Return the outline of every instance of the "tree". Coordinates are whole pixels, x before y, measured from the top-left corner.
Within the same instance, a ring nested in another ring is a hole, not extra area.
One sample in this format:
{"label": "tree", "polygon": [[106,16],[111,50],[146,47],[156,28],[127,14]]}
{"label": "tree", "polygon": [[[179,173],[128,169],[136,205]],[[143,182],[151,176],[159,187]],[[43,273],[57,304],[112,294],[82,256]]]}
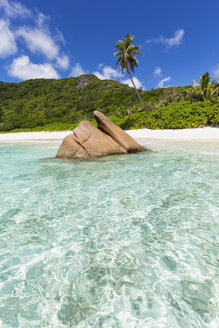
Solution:
{"label": "tree", "polygon": [[208,71],[200,77],[200,84],[193,80],[193,83],[196,88],[200,89],[204,101],[212,100],[212,99],[216,94],[218,91],[218,86],[215,82],[219,79],[219,77],[218,77],[211,82],[210,83],[211,77]]}
{"label": "tree", "polygon": [[144,103],[143,102],[134,82],[131,75],[131,72],[134,73],[134,68],[138,66],[138,61],[135,55],[141,55],[141,52],[139,51],[139,47],[140,46],[131,44],[134,38],[134,36],[130,34],[127,34],[124,39],[125,40],[119,40],[115,45],[115,49],[119,50],[113,55],[119,58],[116,63],[116,69],[120,63],[123,74],[125,68],[131,80],[135,90],[142,105],[145,110],[147,110]]}

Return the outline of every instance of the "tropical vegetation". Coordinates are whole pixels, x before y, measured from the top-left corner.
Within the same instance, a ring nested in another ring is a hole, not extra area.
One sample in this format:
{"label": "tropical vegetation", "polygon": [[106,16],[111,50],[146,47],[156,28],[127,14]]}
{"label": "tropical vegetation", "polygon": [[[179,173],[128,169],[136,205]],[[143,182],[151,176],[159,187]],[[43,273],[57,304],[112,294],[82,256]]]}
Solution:
{"label": "tropical vegetation", "polygon": [[[143,109],[138,97],[134,89],[117,81],[111,80],[100,80],[96,76],[87,74],[76,78],[71,78],[59,80],[41,79],[37,79],[25,81],[18,83],[10,83],[0,82],[0,131],[4,132],[8,131],[53,130],[65,130],[74,128],[81,120],[87,119],[93,121],[93,111],[97,109],[113,119],[112,120],[123,128],[128,129],[146,127],[152,129],[166,129],[187,128],[207,126],[219,126],[219,97],[216,92],[211,96],[211,100],[204,100],[202,91],[198,88],[193,86],[160,88],[147,91],[137,90],[146,106],[147,111]],[[218,87],[218,83],[215,82],[214,88]]]}
{"label": "tropical vegetation", "polygon": [[201,93],[204,101],[208,101],[213,99],[219,92],[219,87],[217,83],[216,83],[219,78],[219,77],[216,78],[211,82],[210,83],[211,77],[208,71],[201,76],[200,77],[200,84],[193,80],[193,83],[194,85]]}

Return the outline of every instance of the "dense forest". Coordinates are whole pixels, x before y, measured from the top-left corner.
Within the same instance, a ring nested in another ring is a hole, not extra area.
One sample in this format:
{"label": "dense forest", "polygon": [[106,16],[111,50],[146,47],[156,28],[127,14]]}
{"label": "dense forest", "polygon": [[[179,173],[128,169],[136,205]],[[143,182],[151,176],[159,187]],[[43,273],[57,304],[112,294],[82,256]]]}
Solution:
{"label": "dense forest", "polygon": [[75,78],[69,78],[60,80],[40,79],[29,80],[18,83],[10,83],[0,82],[0,132],[8,131],[53,130],[64,130],[73,128],[82,120],[87,119],[93,121],[93,111],[98,110],[110,117],[113,121],[124,129],[140,128],[145,127],[152,129],[166,129],[187,128],[219,125],[219,96],[217,95],[212,99],[206,101],[199,89],[192,86],[160,88],[147,91],[139,90],[139,91],[147,110],[143,110],[138,98],[134,89],[117,81],[111,80],[101,80],[93,75],[88,74]]}

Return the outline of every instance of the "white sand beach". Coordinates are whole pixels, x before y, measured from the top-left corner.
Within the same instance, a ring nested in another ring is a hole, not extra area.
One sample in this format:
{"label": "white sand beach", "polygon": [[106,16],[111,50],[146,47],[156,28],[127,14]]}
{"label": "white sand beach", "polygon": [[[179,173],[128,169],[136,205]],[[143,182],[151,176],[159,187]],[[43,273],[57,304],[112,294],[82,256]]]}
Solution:
{"label": "white sand beach", "polygon": [[[219,142],[219,128],[205,127],[203,128],[186,129],[166,130],[154,130],[146,129],[130,130],[126,131],[130,136],[137,140],[144,139],[167,141],[187,141],[206,142],[211,141],[215,142]],[[45,132],[32,132],[10,133],[4,133],[0,134],[0,143],[5,142],[45,142],[52,141],[56,142],[58,141],[62,141],[64,137],[71,133],[71,131],[65,131]]]}
{"label": "white sand beach", "polygon": [[143,129],[126,131],[131,136],[135,139],[151,139],[155,140],[172,141],[218,141],[219,143],[219,128],[205,127],[203,128],[186,129],[164,130],[157,130]]}

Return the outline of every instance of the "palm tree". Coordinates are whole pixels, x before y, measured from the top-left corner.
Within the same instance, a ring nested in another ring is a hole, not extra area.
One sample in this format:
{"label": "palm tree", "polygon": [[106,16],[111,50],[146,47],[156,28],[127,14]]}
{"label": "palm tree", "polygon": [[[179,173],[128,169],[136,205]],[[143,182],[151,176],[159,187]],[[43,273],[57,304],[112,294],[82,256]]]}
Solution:
{"label": "palm tree", "polygon": [[130,34],[127,34],[124,39],[125,40],[119,40],[115,45],[115,47],[118,51],[113,55],[119,58],[116,63],[116,69],[120,63],[121,65],[122,72],[123,74],[125,68],[131,80],[139,99],[141,103],[145,110],[147,110],[144,103],[143,102],[139,93],[133,80],[130,72],[134,73],[134,68],[138,66],[138,61],[135,55],[141,55],[141,52],[139,51],[139,47],[140,46],[131,44],[134,38],[134,36]]}
{"label": "palm tree", "polygon": [[203,100],[206,101],[211,100],[215,95],[218,90],[218,86],[215,87],[215,83],[219,78],[219,77],[218,77],[211,82],[210,83],[211,77],[208,71],[200,77],[200,85],[195,81],[193,79],[193,82],[194,86],[200,89],[203,97]]}

